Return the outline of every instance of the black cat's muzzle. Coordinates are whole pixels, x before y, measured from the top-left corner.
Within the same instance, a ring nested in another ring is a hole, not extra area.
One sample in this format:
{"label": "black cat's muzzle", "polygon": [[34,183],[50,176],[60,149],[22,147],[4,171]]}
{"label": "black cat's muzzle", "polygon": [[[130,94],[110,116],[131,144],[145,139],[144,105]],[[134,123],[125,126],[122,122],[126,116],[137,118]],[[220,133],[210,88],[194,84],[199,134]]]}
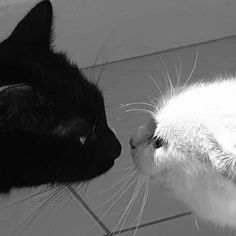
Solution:
{"label": "black cat's muzzle", "polygon": [[118,139],[117,138],[114,133],[110,133],[104,141],[103,144],[104,149],[106,149],[109,154],[110,152],[110,155],[109,156],[114,160],[118,158],[120,156],[122,148],[120,143]]}

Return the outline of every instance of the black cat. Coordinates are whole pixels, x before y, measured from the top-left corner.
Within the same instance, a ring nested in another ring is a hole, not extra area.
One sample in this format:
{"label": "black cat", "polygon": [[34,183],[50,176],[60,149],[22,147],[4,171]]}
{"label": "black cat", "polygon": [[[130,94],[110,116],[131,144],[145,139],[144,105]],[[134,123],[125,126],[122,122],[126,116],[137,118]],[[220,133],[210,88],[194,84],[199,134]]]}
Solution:
{"label": "black cat", "polygon": [[121,146],[118,140],[107,124],[103,96],[98,87],[87,79],[75,64],[71,64],[64,53],[55,52],[52,48],[52,6],[49,0],[44,0],[37,4],[16,27],[13,32],[7,39],[0,43],[0,148],[1,152],[0,161],[0,193],[7,193],[13,188],[31,187],[46,184],[57,184],[78,183],[90,180],[108,171],[113,165],[115,159],[120,156]]}

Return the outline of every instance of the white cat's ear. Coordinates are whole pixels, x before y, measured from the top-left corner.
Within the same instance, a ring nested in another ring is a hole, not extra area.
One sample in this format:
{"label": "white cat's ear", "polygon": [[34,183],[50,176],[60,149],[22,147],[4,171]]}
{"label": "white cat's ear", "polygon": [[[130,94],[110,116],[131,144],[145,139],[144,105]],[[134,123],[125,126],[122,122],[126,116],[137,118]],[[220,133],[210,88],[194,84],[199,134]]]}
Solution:
{"label": "white cat's ear", "polygon": [[53,35],[52,33],[52,29],[53,13],[52,6],[49,0],[44,0],[37,4],[18,24],[12,33],[9,38],[10,42],[16,47],[35,51],[36,50],[40,51],[41,50],[48,50],[50,47]]}

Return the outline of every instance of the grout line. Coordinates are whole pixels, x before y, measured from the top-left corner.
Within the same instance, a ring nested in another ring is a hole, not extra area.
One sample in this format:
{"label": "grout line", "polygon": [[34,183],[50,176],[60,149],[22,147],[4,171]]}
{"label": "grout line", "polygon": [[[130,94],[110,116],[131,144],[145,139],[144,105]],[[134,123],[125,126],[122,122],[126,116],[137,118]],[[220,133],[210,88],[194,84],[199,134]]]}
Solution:
{"label": "grout line", "polygon": [[66,185],[66,186],[74,196],[82,205],[93,219],[97,222],[100,227],[105,231],[106,235],[112,235],[111,231],[106,227],[106,226],[98,217],[91,209],[87,204],[75,190],[71,185]]}
{"label": "grout line", "polygon": [[124,233],[130,231],[132,231],[138,228],[138,229],[141,228],[156,224],[157,224],[167,221],[172,220],[183,217],[189,215],[193,214],[191,213],[193,212],[185,212],[181,213],[164,218],[157,220],[152,221],[145,223],[138,225],[140,226],[136,226],[130,227],[119,231],[111,232],[113,233],[108,233],[102,236],[110,236],[119,234]]}
{"label": "grout line", "polygon": [[81,68],[82,71],[86,71],[87,70],[92,69],[95,67],[99,67],[111,65],[117,63],[127,62],[132,60],[139,59],[146,57],[155,55],[156,54],[160,54],[173,51],[175,50],[179,50],[185,48],[201,45],[202,45],[215,42],[232,38],[236,37],[235,33],[234,35],[230,35],[223,37],[218,38],[209,40],[207,41],[202,41],[198,42],[190,43],[186,45],[177,46],[172,48],[165,49],[158,51],[145,54],[141,55],[134,56],[128,57],[122,59],[118,59],[114,61],[107,62],[103,62],[99,64],[95,65],[86,66]]}

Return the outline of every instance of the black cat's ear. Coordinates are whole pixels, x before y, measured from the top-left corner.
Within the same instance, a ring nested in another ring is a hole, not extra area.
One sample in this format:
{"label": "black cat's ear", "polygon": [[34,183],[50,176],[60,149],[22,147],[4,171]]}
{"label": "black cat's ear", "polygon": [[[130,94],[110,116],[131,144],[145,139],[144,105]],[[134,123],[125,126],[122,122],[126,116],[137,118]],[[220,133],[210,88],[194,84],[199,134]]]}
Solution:
{"label": "black cat's ear", "polygon": [[12,42],[13,41],[15,46],[18,47],[36,51],[49,50],[51,45],[52,37],[52,29],[53,13],[52,6],[49,0],[43,0],[36,5],[18,24],[14,30],[9,38]]}

